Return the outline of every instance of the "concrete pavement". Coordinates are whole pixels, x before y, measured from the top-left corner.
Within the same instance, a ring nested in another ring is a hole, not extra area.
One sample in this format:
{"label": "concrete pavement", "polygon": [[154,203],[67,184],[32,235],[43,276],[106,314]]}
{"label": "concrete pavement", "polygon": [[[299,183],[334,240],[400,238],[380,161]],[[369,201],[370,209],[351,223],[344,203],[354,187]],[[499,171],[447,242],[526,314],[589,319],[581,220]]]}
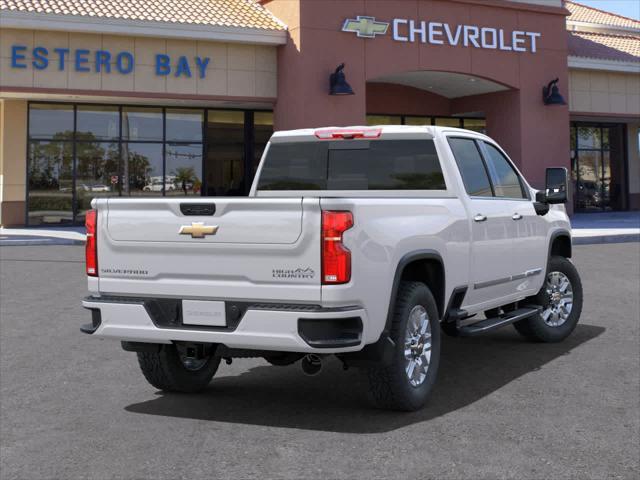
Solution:
{"label": "concrete pavement", "polygon": [[444,338],[441,366],[435,391],[426,409],[409,414],[373,410],[366,404],[363,381],[357,370],[343,371],[335,361],[318,377],[304,377],[298,367],[272,367],[260,359],[235,360],[231,367],[223,364],[207,391],[200,395],[161,394],[145,382],[133,354],[122,351],[117,342],[101,341],[79,333],[78,327],[90,318],[79,304],[86,291],[82,246],[0,247],[0,477],[5,480],[140,478],[148,479],[341,478],[489,479],[636,478],[640,465],[640,345],[638,341],[640,309],[640,246],[629,244],[576,246],[574,260],[583,278],[585,297],[583,316],[574,334],[561,344],[528,344],[511,327],[477,338]]}

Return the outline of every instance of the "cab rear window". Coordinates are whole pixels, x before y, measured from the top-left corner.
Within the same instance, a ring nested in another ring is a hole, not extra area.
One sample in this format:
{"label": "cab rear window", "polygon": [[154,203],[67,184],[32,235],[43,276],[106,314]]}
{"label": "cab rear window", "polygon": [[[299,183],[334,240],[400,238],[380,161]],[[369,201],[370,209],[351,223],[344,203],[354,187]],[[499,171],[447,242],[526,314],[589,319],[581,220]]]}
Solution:
{"label": "cab rear window", "polygon": [[344,141],[279,143],[271,144],[263,165],[258,186],[260,190],[446,190],[443,174],[433,140],[427,140],[346,140]]}

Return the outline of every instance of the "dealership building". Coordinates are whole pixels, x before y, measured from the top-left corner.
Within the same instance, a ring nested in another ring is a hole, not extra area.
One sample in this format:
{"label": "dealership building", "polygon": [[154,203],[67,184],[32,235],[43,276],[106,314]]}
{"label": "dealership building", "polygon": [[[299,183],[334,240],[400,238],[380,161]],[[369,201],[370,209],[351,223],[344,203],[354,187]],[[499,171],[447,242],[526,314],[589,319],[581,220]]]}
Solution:
{"label": "dealership building", "polygon": [[[0,223],[4,226],[81,225],[92,198],[109,196],[209,196],[246,195],[265,145],[274,130],[327,126],[395,124],[462,127],[486,133],[500,143],[534,186],[542,186],[547,166],[566,166],[571,172],[573,186],[572,211],[596,212],[640,209],[640,22],[563,0],[144,0],[78,2],[73,0],[0,0]],[[345,69],[329,80],[342,63]]]}

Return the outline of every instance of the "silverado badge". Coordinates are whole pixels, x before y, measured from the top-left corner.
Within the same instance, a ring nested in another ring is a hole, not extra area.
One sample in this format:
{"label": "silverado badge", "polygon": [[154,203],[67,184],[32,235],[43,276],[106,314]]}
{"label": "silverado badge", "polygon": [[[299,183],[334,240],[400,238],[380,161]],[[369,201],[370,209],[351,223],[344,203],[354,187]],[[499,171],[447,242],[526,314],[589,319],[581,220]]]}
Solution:
{"label": "silverado badge", "polygon": [[205,226],[203,222],[192,222],[190,226],[185,225],[180,227],[179,234],[184,235],[191,235],[192,238],[203,238],[207,235],[215,235],[219,227],[217,226]]}

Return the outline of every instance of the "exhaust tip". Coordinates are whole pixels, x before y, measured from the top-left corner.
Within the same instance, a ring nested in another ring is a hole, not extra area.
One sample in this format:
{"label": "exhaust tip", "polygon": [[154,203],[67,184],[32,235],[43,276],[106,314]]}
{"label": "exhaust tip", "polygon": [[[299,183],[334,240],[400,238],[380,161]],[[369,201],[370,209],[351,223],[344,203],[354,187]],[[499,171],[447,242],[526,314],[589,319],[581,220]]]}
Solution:
{"label": "exhaust tip", "polygon": [[318,355],[312,354],[308,354],[303,357],[301,363],[301,367],[304,374],[308,376],[316,376],[321,372],[322,368],[322,359]]}

